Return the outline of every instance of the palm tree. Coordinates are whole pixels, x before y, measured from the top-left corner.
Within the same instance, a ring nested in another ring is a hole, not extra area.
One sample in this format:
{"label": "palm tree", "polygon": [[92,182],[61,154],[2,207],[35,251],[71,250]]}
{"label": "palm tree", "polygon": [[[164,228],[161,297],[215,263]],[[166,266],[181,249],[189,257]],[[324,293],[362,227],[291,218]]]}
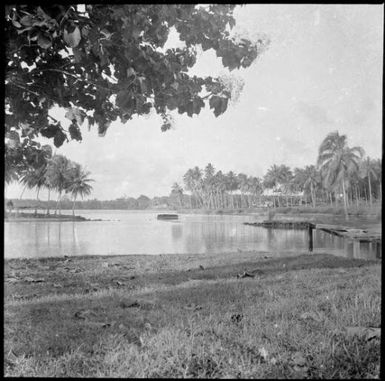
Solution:
{"label": "palm tree", "polygon": [[50,200],[51,190],[55,188],[54,187],[52,183],[51,185],[51,179],[47,176],[47,172],[46,171],[45,179],[45,183],[44,185],[46,189],[47,187],[48,192],[47,209],[47,215],[51,214],[50,213]]}
{"label": "palm tree", "polygon": [[[263,184],[265,188],[274,188],[278,185],[280,176],[280,173],[279,166],[275,164],[270,167],[265,175],[263,180]],[[275,197],[273,196],[274,207],[276,206]],[[279,200],[278,198],[278,202],[279,204]]]}
{"label": "palm tree", "polygon": [[246,174],[240,173],[237,176],[237,178],[239,189],[241,192],[241,207],[250,207],[250,204],[249,202],[247,206],[247,201],[244,194],[249,192],[249,186],[248,177]]}
{"label": "palm tree", "polygon": [[376,171],[375,162],[368,157],[366,158],[367,159],[362,161],[360,166],[359,171],[361,178],[366,179],[367,179],[368,183],[368,189],[369,193],[370,205],[372,205],[372,186],[371,177],[375,180],[377,180],[377,175]]}
{"label": "palm tree", "polygon": [[[55,189],[58,193],[58,198],[57,200],[55,214],[57,213],[58,206],[62,196],[62,192],[65,191],[68,186],[69,182],[68,175],[71,163],[65,156],[61,155],[54,155],[48,164],[46,173],[47,179],[47,183],[51,189]],[[60,203],[59,216],[61,213],[61,205]]]}
{"label": "palm tree", "polygon": [[288,193],[292,193],[293,187],[293,175],[291,170],[288,166],[284,165],[280,165],[279,170],[280,171],[279,180],[282,186],[281,187],[286,196],[286,206],[288,206]]}
{"label": "palm tree", "polygon": [[92,191],[92,186],[88,183],[95,180],[89,178],[90,172],[83,169],[80,164],[76,163],[70,163],[72,164],[67,173],[67,185],[65,189],[69,194],[70,192],[73,197],[73,201],[72,214],[74,217],[74,209],[77,196],[79,195],[82,197],[90,195]]}
{"label": "palm tree", "polygon": [[183,180],[185,187],[186,190],[191,192],[190,201],[190,207],[192,208],[193,190],[193,180],[192,171],[191,169],[187,169],[189,170],[184,174],[183,179]]}
{"label": "palm tree", "polygon": [[347,144],[347,139],[346,135],[339,135],[338,130],[329,134],[320,145],[317,165],[324,178],[325,185],[332,189],[342,188],[342,190],[344,201],[344,206],[346,219],[348,219],[346,191],[346,183],[348,179],[349,172],[356,170],[358,170],[358,164],[363,154],[363,149],[360,147],[349,148]]}
{"label": "palm tree", "polygon": [[203,186],[205,195],[206,203],[208,208],[213,207],[214,209],[214,193],[213,195],[214,187],[214,179],[215,169],[211,163],[208,163],[204,170]]}
{"label": "palm tree", "polygon": [[376,175],[378,187],[379,188],[377,191],[377,199],[380,199],[381,201],[382,195],[382,163],[381,159],[375,159],[374,162],[374,168]]}
{"label": "palm tree", "polygon": [[[45,186],[46,182],[46,175],[47,165],[44,165],[37,169],[30,168],[26,173],[25,173],[21,176],[20,181],[21,183],[25,185],[23,192],[26,188],[31,189],[36,188],[37,190],[37,203],[39,203],[39,195],[41,188]],[[37,204],[35,207],[35,214],[37,214]]]}
{"label": "palm tree", "polygon": [[362,180],[359,174],[359,172],[355,171],[350,174],[351,191],[352,195],[352,200],[353,198],[353,190],[354,192],[354,198],[356,202],[356,206],[358,210],[359,206],[359,195],[360,181]]}
{"label": "palm tree", "polygon": [[169,196],[175,196],[178,201],[179,207],[183,207],[183,189],[176,181],[172,186],[171,195]]}
{"label": "palm tree", "polygon": [[215,175],[214,178],[214,184],[217,196],[217,204],[220,208],[224,208],[226,207],[225,200],[226,182],[226,177],[222,172],[220,169]]}
{"label": "palm tree", "polygon": [[260,178],[250,176],[248,180],[249,188],[249,190],[252,194],[254,198],[254,201],[256,201],[257,197],[259,198],[259,202],[257,203],[260,203],[260,198],[263,192],[263,188],[262,181]]}
{"label": "palm tree", "polygon": [[[289,167],[285,165],[279,165],[273,164],[268,170],[264,178],[264,186],[268,188],[276,188],[277,190],[281,187],[285,189],[285,185],[290,183],[292,180],[292,173]],[[280,199],[278,195],[278,206],[280,206]],[[274,199],[274,207],[275,205],[275,197]]]}
{"label": "palm tree", "polygon": [[15,181],[16,181],[20,178],[19,177],[15,168],[10,166],[8,166],[5,162],[4,171],[4,179],[5,185],[8,185]]}
{"label": "palm tree", "polygon": [[238,189],[238,183],[237,178],[234,172],[233,171],[229,171],[225,176],[226,192],[227,190],[230,194],[231,207],[234,209],[235,208],[233,194],[232,192]]}
{"label": "palm tree", "polygon": [[183,177],[183,180],[185,184],[187,190],[191,191],[192,193],[192,199],[194,195],[195,196],[197,207],[203,206],[203,185],[202,172],[197,166],[192,169],[188,170]]}
{"label": "palm tree", "polygon": [[[305,188],[305,184],[308,177],[306,173],[304,168],[298,168],[298,167],[294,169],[293,179],[294,189],[296,192],[300,192],[304,195]],[[301,203],[302,205],[303,196],[301,196]]]}
{"label": "palm tree", "polygon": [[304,174],[304,182],[303,184],[304,190],[310,188],[310,192],[313,205],[314,209],[316,206],[316,189],[319,183],[319,174],[314,165],[305,166],[303,176]]}

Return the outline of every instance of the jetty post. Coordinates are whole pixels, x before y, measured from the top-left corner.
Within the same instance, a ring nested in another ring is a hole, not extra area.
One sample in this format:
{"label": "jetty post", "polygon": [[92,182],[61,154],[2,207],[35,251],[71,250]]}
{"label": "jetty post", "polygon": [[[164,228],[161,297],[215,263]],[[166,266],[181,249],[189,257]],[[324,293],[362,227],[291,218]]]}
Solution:
{"label": "jetty post", "polygon": [[313,250],[313,230],[314,226],[310,223],[308,223],[308,246],[309,252],[312,252]]}

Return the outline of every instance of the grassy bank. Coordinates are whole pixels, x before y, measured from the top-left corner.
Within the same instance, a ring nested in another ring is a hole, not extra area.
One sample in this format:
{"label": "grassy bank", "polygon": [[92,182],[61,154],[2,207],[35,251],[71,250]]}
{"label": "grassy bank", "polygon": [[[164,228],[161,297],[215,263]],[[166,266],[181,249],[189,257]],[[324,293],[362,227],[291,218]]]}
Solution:
{"label": "grassy bank", "polygon": [[[273,258],[267,253],[260,255],[250,252],[206,256],[198,255],[124,256],[5,261],[5,313],[4,332],[5,376],[58,376],[165,377],[318,378],[377,377],[379,373],[380,345],[378,338],[355,335],[347,327],[380,327],[381,316],[380,295],[381,266],[379,261],[352,260],[325,254],[303,254],[295,257]],[[237,278],[246,271],[250,277]]]}
{"label": "grassy bank", "polygon": [[[70,214],[57,214],[35,213],[30,213],[24,212],[18,213],[14,212],[8,213],[10,212],[4,212],[4,220],[9,222],[26,221],[40,220],[49,221],[92,221],[84,217]],[[100,220],[92,220],[95,221],[101,221]]]}

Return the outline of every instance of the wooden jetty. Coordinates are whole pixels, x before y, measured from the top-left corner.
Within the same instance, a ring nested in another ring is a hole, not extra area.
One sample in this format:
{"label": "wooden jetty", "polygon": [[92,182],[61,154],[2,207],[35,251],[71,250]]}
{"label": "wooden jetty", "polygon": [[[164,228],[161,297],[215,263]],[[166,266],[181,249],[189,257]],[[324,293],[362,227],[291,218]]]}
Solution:
{"label": "wooden jetty", "polygon": [[254,223],[245,222],[244,225],[255,226],[259,226],[267,228],[282,229],[289,229],[308,230],[308,246],[309,252],[313,252],[313,230],[316,226],[312,223],[307,221],[283,221],[271,220],[273,221],[253,222]]}
{"label": "wooden jetty", "polygon": [[245,222],[244,225],[255,226],[259,226],[267,228],[295,229],[308,230],[308,247],[310,252],[313,251],[313,230],[320,230],[346,239],[353,243],[355,242],[358,244],[362,242],[367,242],[376,245],[377,251],[381,252],[382,238],[381,230],[365,229],[360,229],[338,225],[320,224],[316,224],[306,221],[285,221],[273,220],[275,221],[251,222]]}
{"label": "wooden jetty", "polygon": [[158,216],[157,214],[157,219],[160,220],[174,220],[179,218],[178,214],[159,214]]}
{"label": "wooden jetty", "polygon": [[311,228],[315,228],[315,225],[313,223],[306,221],[283,221],[273,220],[273,221],[251,222],[245,222],[244,225],[255,226],[259,226],[267,228],[277,228],[288,229],[290,228],[295,229],[299,229],[303,230]]}
{"label": "wooden jetty", "polygon": [[316,229],[324,231],[331,234],[352,240],[356,240],[362,242],[377,242],[381,241],[382,237],[381,231],[377,231],[368,229],[358,229],[356,228],[324,224],[316,224],[315,227]]}
{"label": "wooden jetty", "polygon": [[381,241],[381,231],[379,231],[368,229],[359,229],[351,227],[342,226],[338,225],[322,224],[316,224],[306,221],[283,221],[276,220],[272,221],[252,222],[245,222],[244,225],[255,226],[259,226],[267,228],[281,228],[285,229],[289,228],[298,229],[309,229],[313,230],[314,229],[321,230],[334,235],[353,240],[358,240],[362,242],[368,242]]}

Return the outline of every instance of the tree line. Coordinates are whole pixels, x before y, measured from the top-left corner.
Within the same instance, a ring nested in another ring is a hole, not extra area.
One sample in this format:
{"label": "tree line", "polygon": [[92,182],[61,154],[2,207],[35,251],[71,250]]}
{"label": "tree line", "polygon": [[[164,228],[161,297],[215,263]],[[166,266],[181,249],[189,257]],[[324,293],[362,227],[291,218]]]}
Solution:
{"label": "tree line", "polygon": [[[78,195],[85,196],[91,193],[89,174],[78,164],[71,161],[60,155],[51,156],[50,146],[45,146],[46,159],[38,170],[31,169],[22,175],[19,181],[29,188],[35,188],[38,196],[41,187],[57,191],[59,195],[57,201],[40,202],[41,206],[46,208],[48,213],[50,208],[77,209],[142,209],[157,208],[210,209],[214,210],[227,209],[241,209],[259,207],[288,207],[306,204],[315,207],[325,205],[336,206],[343,203],[345,210],[350,206],[358,206],[363,202],[370,205],[382,198],[382,164],[380,159],[375,159],[365,156],[364,151],[361,147],[348,147],[347,136],[332,131],[321,143],[316,164],[308,165],[302,168],[297,167],[293,169],[284,164],[271,166],[263,177],[250,176],[243,173],[217,171],[210,162],[203,170],[197,166],[187,170],[183,177],[183,187],[175,182],[168,196],[150,198],[142,194],[137,198],[124,196],[113,200],[93,200],[75,201]],[[24,199],[26,206],[32,204]],[[21,201],[17,200],[18,205],[23,206]],[[68,195],[73,197],[72,203]]]}
{"label": "tree line", "polygon": [[[64,193],[60,201],[60,206],[61,210],[81,209],[85,210],[92,209],[115,210],[137,210],[146,209],[159,206],[160,204],[156,199],[163,199],[161,205],[168,207],[168,196],[162,197],[157,197],[153,199],[143,195],[137,198],[127,196],[109,200],[100,200],[95,198],[84,200],[76,200],[75,203],[70,195]],[[36,199],[30,199],[20,198],[11,200],[14,207],[21,209],[30,208],[51,210],[56,208],[57,201],[52,199],[48,201],[46,200],[39,200],[37,205]]]}
{"label": "tree line", "polygon": [[[41,160],[40,165],[36,168],[32,166],[21,172],[17,179],[24,186],[20,198],[21,199],[26,189],[36,189],[36,196],[37,204],[35,204],[35,213],[37,213],[37,206],[42,204],[39,199],[39,194],[42,188],[48,189],[48,201],[44,203],[47,210],[47,214],[50,214],[50,208],[52,204],[50,200],[51,191],[56,191],[58,195],[55,206],[55,213],[56,215],[59,207],[59,214],[61,214],[61,203],[63,195],[69,194],[72,198],[72,213],[74,214],[75,203],[78,196],[82,197],[90,195],[92,191],[92,187],[89,183],[95,180],[89,178],[90,172],[85,170],[80,164],[69,159],[63,155],[52,155],[52,148],[47,145],[42,147],[43,154],[40,158]],[[16,180],[12,177],[5,177],[6,184]]]}
{"label": "tree line", "polygon": [[[347,143],[347,135],[341,135],[336,131],[327,135],[319,147],[317,163],[292,170],[286,165],[273,164],[262,178],[234,172],[224,173],[220,170],[216,171],[211,162],[202,170],[198,166],[187,170],[183,177],[184,188],[177,183],[173,184],[170,196],[175,206],[190,208],[218,209],[225,208],[247,208],[270,205],[274,207],[300,205],[304,203],[314,206],[329,204],[335,205],[342,201],[346,212],[348,206],[364,201],[372,206],[374,200],[381,200],[382,188],[382,164],[380,159],[375,159],[365,156],[364,150],[360,147],[349,147]],[[184,194],[184,190],[189,191],[189,195]]]}

